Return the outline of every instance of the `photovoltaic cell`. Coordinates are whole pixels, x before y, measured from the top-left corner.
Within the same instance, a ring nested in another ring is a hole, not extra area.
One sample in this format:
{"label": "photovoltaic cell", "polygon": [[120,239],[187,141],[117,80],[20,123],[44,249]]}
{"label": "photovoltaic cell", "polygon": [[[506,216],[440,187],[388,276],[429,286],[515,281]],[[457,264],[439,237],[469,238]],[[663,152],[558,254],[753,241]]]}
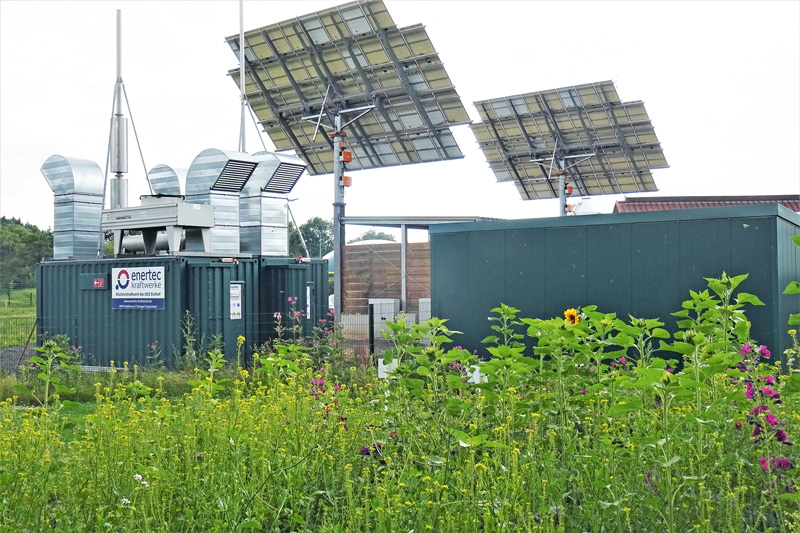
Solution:
{"label": "photovoltaic cell", "polygon": [[[381,0],[369,0],[347,4],[245,32],[245,97],[278,151],[293,150],[307,162],[309,174],[332,173],[332,143],[323,129],[314,138],[316,124],[306,118],[319,114],[324,100],[322,126],[330,125],[334,111],[373,104],[377,107],[346,128],[348,149],[354,154],[348,170],[398,165],[463,157],[449,130],[450,126],[470,123],[469,118],[422,24],[398,29]],[[227,41],[238,57],[239,35],[227,37]],[[239,69],[229,71],[234,82],[239,83]]]}
{"label": "photovoltaic cell", "polygon": [[553,198],[558,196],[558,188],[554,174],[559,168],[551,159],[567,158],[567,165],[575,165],[566,172],[576,193],[582,195],[595,195],[651,191],[657,190],[650,170],[668,165],[642,101],[621,102],[612,81],[600,82],[474,102],[482,121],[470,125],[498,181],[514,181],[523,199]]}

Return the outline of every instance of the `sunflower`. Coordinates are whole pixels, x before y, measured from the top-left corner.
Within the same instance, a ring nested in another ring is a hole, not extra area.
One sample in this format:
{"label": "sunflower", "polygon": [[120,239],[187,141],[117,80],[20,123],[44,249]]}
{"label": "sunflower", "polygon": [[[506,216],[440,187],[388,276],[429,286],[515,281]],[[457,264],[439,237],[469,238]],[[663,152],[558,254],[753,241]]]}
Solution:
{"label": "sunflower", "polygon": [[575,325],[579,322],[578,313],[573,307],[564,311],[565,321],[566,322],[571,325]]}

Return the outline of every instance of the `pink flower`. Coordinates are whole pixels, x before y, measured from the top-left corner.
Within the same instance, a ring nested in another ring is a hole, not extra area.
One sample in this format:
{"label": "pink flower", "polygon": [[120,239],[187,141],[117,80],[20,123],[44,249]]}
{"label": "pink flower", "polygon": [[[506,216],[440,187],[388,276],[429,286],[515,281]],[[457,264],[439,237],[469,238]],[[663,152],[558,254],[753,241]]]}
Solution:
{"label": "pink flower", "polygon": [[760,460],[761,464],[761,468],[765,470],[768,470],[769,466],[768,461],[768,459],[764,457],[761,457]]}
{"label": "pink flower", "polygon": [[763,379],[770,385],[774,385],[775,383],[775,378],[772,376],[767,376],[767,377]]}
{"label": "pink flower", "polygon": [[750,343],[742,345],[742,346],[740,350],[740,354],[743,355],[747,354],[748,353],[752,350],[752,347]]}
{"label": "pink flower", "polygon": [[587,391],[587,389],[583,389],[580,394],[582,395],[586,395]]}
{"label": "pink flower", "polygon": [[767,422],[773,427],[779,423],[777,419],[774,414],[770,413],[768,413],[766,417]]}
{"label": "pink flower", "polygon": [[760,350],[761,357],[762,356],[766,358],[770,358],[771,354],[770,352],[765,345],[761,345]]}
{"label": "pink flower", "polygon": [[769,410],[769,407],[765,406],[766,405],[762,405],[755,408],[750,411],[750,414],[755,415],[757,415],[761,413],[761,412],[765,412]]}
{"label": "pink flower", "polygon": [[743,426],[743,423],[741,421],[737,421],[735,425],[736,429],[741,430]]}
{"label": "pink flower", "polygon": [[753,387],[752,383],[748,382],[746,384],[746,389],[745,394],[747,398],[752,400],[753,398]]}

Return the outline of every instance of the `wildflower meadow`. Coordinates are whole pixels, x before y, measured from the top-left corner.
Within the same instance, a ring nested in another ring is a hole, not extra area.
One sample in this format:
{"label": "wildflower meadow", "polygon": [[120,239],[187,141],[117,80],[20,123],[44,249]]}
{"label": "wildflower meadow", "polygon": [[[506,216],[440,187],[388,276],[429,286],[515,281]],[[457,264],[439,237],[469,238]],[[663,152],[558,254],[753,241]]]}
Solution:
{"label": "wildflower meadow", "polygon": [[382,355],[394,368],[387,379],[378,380],[372,361],[358,361],[342,350],[339,328],[324,320],[309,339],[298,338],[289,322],[270,346],[251,347],[240,337],[238,361],[225,361],[213,350],[203,357],[184,394],[168,394],[162,377],[147,386],[135,370],[115,371],[97,378],[92,402],[69,402],[76,369],[55,343],[46,343],[33,363],[37,371],[27,390],[35,389],[36,406],[23,406],[15,396],[0,403],[0,531],[160,531],[281,532],[410,531],[465,532],[514,531],[797,531],[800,519],[797,441],[800,437],[800,379],[796,330],[789,330],[795,347],[780,355],[750,337],[747,307],[762,304],[757,297],[738,290],[747,276],[722,276],[688,299],[677,313],[679,330],[671,335],[659,319],[617,316],[592,306],[576,307],[553,319],[525,318],[519,309],[501,304],[488,315],[495,334],[484,339],[485,354],[459,348],[457,335],[442,318],[411,325],[400,315],[385,332],[392,348]]}

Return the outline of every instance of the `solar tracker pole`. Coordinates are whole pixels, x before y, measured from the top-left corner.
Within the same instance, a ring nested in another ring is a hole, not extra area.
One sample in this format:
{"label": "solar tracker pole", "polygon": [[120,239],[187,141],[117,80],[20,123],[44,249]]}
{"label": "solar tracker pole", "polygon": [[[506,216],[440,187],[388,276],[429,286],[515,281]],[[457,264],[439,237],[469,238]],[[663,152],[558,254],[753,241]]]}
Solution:
{"label": "solar tracker pole", "polygon": [[341,146],[344,139],[342,131],[342,117],[339,111],[334,116],[334,132],[332,133],[334,149],[333,165],[334,181],[334,206],[333,222],[334,244],[334,315],[335,323],[340,323],[343,302],[342,293],[342,277],[343,251],[345,235],[345,230],[342,220],[345,215],[344,190],[343,181],[344,167],[341,155]]}
{"label": "solar tracker pole", "polygon": [[559,216],[566,216],[567,214],[566,180],[565,161],[563,158],[559,158],[558,163],[560,171],[558,173],[558,183],[559,205]]}

